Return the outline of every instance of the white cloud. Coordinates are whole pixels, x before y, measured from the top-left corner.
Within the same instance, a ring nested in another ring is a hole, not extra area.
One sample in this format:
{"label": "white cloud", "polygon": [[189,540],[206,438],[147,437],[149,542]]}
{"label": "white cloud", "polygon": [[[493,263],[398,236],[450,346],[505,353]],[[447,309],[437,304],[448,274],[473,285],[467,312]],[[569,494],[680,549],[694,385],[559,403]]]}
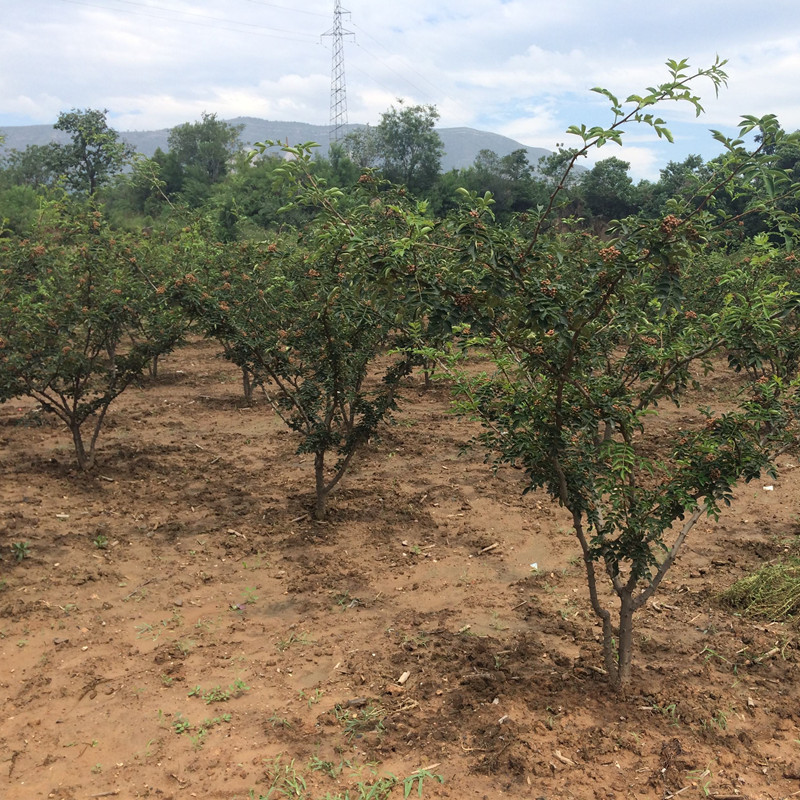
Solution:
{"label": "white cloud", "polygon": [[[691,152],[711,153],[707,128],[735,126],[741,113],[777,113],[786,129],[800,128],[800,106],[795,101],[800,74],[800,19],[796,0],[773,0],[766,13],[758,13],[749,0],[674,0],[668,5],[629,0],[600,5],[594,0],[437,0],[404,0],[403,4],[347,0],[352,15],[343,23],[357,38],[344,44],[350,122],[375,122],[398,97],[439,107],[442,125],[489,128],[527,144],[549,147],[565,140],[564,130],[571,123],[604,124],[608,119],[606,100],[588,92],[598,84],[625,95],[666,79],[665,59],[689,57],[693,66],[710,64],[717,53],[729,59],[730,86],[716,99],[710,85],[698,86],[708,113],[696,121],[689,109],[674,105],[663,110],[679,131],[674,156],[656,141],[627,139],[635,148],[631,172],[652,173],[657,161]],[[320,35],[331,28],[331,0],[308,0],[300,7],[283,0],[146,0],[40,0],[4,7],[4,41],[0,53],[0,125],[53,122],[60,111],[76,107],[108,108],[118,129],[168,127],[198,118],[204,110],[226,118],[245,115],[325,124],[329,115],[331,40]]]}

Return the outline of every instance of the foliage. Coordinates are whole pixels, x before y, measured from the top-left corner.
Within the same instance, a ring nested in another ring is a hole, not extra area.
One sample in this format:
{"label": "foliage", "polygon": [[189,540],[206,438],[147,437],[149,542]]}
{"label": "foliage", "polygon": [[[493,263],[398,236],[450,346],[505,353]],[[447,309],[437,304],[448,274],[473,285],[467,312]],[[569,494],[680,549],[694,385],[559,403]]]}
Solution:
{"label": "foliage", "polygon": [[415,194],[430,189],[438,176],[443,149],[442,142],[434,127],[439,115],[435,107],[428,105],[404,106],[400,100],[398,109],[394,105],[382,115],[380,124],[374,129],[368,127],[350,134],[345,139],[344,148],[352,160],[364,167],[378,166],[384,177],[392,182],[404,185]]}
{"label": "foliage", "polygon": [[592,169],[583,175],[580,181],[580,192],[591,213],[607,220],[618,219],[627,216],[635,211],[635,196],[632,181],[628,174],[630,164],[614,156],[597,162]]}
{"label": "foliage", "polygon": [[[678,438],[665,457],[655,457],[649,440],[661,401],[678,401],[726,347],[768,349],[779,334],[776,323],[792,311],[797,295],[770,279],[727,294],[724,305],[698,314],[682,289],[683,273],[693,273],[699,292],[711,276],[694,266],[717,235],[713,216],[703,210],[704,200],[693,209],[679,208],[659,220],[625,219],[602,241],[578,229],[555,230],[547,227],[548,214],[555,208],[562,181],[547,207],[517,234],[493,227],[490,200],[472,194],[450,225],[461,241],[444,284],[460,284],[466,345],[485,347],[496,369],[489,374],[458,376],[459,408],[483,421],[486,430],[479,439],[498,461],[522,466],[530,489],[541,487],[570,512],[584,559],[592,608],[603,624],[604,661],[611,680],[622,687],[630,680],[634,614],[656,591],[695,523],[704,514],[715,516],[730,502],[735,483],[752,479],[770,467],[770,454],[796,436],[797,378],[779,371],[758,381],[740,399],[738,408],[724,413],[705,410],[706,423]],[[607,91],[615,121],[610,128],[571,128],[584,142],[570,163],[584,150],[621,139],[623,123],[635,121],[651,125],[659,135],[670,138],[663,121],[649,110],[660,101],[679,99],[701,109],[687,85],[697,77],[709,77],[716,87],[726,79],[720,64],[690,75],[686,62],[669,62],[670,80],[645,95],[628,97],[628,111]],[[771,175],[759,155],[746,152],[741,137],[761,124],[774,132],[774,120],[743,119],[738,140],[725,140],[732,157],[717,187],[727,187],[738,175]],[[608,608],[603,578],[620,605],[617,625]],[[720,278],[721,285],[738,279],[732,275]]]}
{"label": "foliage", "polygon": [[201,121],[177,126],[170,131],[168,141],[169,149],[167,153],[157,150],[154,159],[161,168],[161,179],[165,182],[164,191],[169,196],[180,195],[185,204],[193,208],[199,207],[209,196],[212,186],[222,181],[228,173],[232,157],[240,146],[239,138],[244,126],[235,126],[217,119],[216,115],[203,112]]}
{"label": "foliage", "polygon": [[55,186],[60,178],[63,161],[63,147],[55,142],[44,145],[30,145],[22,151],[12,150],[3,157],[2,164],[3,171],[0,175],[0,179],[5,186],[21,186],[37,189]]}
{"label": "foliage", "polygon": [[120,140],[118,133],[108,126],[106,118],[107,110],[88,109],[84,110],[75,109],[60,114],[54,128],[70,134],[72,140],[70,144],[60,146],[55,152],[59,168],[66,178],[67,186],[77,192],[85,193],[90,197],[94,196],[98,188],[114,174],[121,171],[132,155],[132,149]]}
{"label": "foliage", "polygon": [[[4,279],[0,293],[0,402],[18,396],[29,396],[62,420],[71,433],[79,468],[90,469],[94,464],[96,443],[109,406],[117,396],[140,377],[153,358],[173,348],[182,335],[182,325],[157,293],[154,279],[162,268],[161,253],[109,230],[100,211],[86,211],[66,202],[49,204],[34,236],[29,239],[9,239],[0,244],[0,270]],[[84,425],[89,423],[90,432],[84,434]]]}
{"label": "foliage", "polygon": [[[313,208],[317,214],[304,232],[287,232],[267,245],[240,244],[236,249],[219,250],[217,260],[206,268],[196,267],[174,283],[174,294],[193,315],[204,332],[223,341],[226,357],[250,373],[273,409],[290,428],[302,435],[297,451],[314,455],[316,519],[325,518],[328,496],[343,477],[358,449],[374,435],[378,426],[395,408],[398,383],[412,368],[413,360],[404,354],[378,368],[375,360],[394,339],[391,300],[370,292],[366,278],[380,260],[390,260],[389,239],[398,235],[393,226],[404,218],[391,203],[404,201],[398,195],[378,197],[372,180],[364,181],[355,205],[369,237],[358,241],[358,233],[340,208],[341,191],[327,189],[311,172],[311,147],[289,148],[294,160],[286,162],[280,173],[296,193],[293,208]],[[378,378],[367,375],[371,368],[381,371]],[[329,464],[328,454],[337,456],[334,465]]]}

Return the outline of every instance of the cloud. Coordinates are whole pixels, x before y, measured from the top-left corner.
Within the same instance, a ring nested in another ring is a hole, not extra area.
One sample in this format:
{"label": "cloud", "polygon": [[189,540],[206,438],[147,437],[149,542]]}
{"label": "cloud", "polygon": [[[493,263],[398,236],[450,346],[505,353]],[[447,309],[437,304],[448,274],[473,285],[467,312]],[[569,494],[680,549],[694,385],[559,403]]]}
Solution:
{"label": "cloud", "polygon": [[[706,129],[716,127],[732,131],[741,113],[777,113],[786,129],[800,128],[800,106],[794,102],[800,71],[800,21],[795,0],[773,0],[767,13],[756,13],[749,0],[697,3],[693,0],[674,0],[668,5],[626,0],[600,6],[593,0],[561,0],[557,3],[502,0],[413,0],[390,4],[350,0],[343,27],[356,33],[344,43],[349,121],[375,123],[396,98],[438,106],[443,126],[470,126],[497,131],[530,145],[550,147],[565,140],[564,130],[572,123],[609,124],[608,102],[589,91],[600,84],[624,96],[665,80],[664,60],[689,56],[693,66],[711,64],[717,53],[729,59],[730,86],[716,98],[710,84],[698,86],[708,113],[697,121],[689,108],[674,104],[663,110],[679,137],[672,151],[656,140],[637,142],[631,170],[653,171],[653,159],[679,158],[688,153],[715,154]],[[54,122],[59,112],[75,107],[108,108],[118,129],[170,127],[208,112],[227,118],[245,115],[325,124],[329,117],[331,56],[331,4],[328,0],[308,0],[301,6],[282,0],[136,0],[39,0],[35,3],[7,3],[4,12],[4,43],[0,51],[0,125]]]}

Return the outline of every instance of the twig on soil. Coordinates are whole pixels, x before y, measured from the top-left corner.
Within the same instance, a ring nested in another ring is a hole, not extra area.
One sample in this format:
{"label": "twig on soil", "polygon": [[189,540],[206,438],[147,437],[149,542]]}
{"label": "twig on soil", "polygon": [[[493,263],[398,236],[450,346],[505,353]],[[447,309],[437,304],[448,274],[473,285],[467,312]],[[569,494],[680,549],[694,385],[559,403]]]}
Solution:
{"label": "twig on soil", "polygon": [[462,750],[467,753],[472,752],[489,752],[488,748],[480,748],[466,747],[461,739],[459,741]]}
{"label": "twig on soil", "polygon": [[529,603],[531,601],[527,600],[524,600],[511,608],[511,610],[515,610]]}
{"label": "twig on soil", "polygon": [[209,466],[214,464],[221,459],[222,456],[218,456],[213,459],[213,460],[209,462]]}
{"label": "twig on soil", "polygon": [[688,790],[692,786],[687,786],[671,794],[669,794],[665,795],[666,800],[672,800],[670,799],[676,797],[679,795]]}
{"label": "twig on soil", "polygon": [[303,520],[309,517],[309,513],[305,513],[295,518],[290,521],[290,524],[293,524]]}
{"label": "twig on soil", "polygon": [[560,750],[556,749],[554,752],[555,757],[562,763],[566,765],[572,766],[576,766],[576,762],[566,757],[561,754]]}
{"label": "twig on soil", "polygon": [[101,475],[97,477],[101,480],[112,483],[115,482],[115,479],[107,476]]}
{"label": "twig on soil", "polygon": [[120,794],[119,790],[114,790],[95,794],[89,796],[89,800],[96,798],[101,798],[106,797],[115,796]]}
{"label": "twig on soil", "polygon": [[151,578],[146,581],[138,586],[127,595],[123,599],[123,601],[128,599],[141,590],[145,586],[153,582],[156,578]]}
{"label": "twig on soil", "polygon": [[479,551],[480,555],[481,554],[488,552],[500,546],[500,542],[496,542],[484,548]]}

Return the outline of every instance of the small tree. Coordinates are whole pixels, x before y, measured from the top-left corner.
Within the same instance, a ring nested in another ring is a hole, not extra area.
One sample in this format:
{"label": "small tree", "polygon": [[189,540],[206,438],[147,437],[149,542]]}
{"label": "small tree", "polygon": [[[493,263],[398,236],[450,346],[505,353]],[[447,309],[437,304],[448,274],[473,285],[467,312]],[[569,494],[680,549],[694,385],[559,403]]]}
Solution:
{"label": "small tree", "polygon": [[[712,369],[711,356],[722,354],[735,332],[740,350],[749,331],[758,331],[757,349],[769,348],[768,337],[779,335],[775,321],[792,314],[797,295],[781,279],[744,286],[758,295],[731,292],[743,282],[730,275],[727,301],[718,308],[697,311],[681,289],[689,274],[696,287],[717,285],[699,254],[717,235],[703,199],[694,209],[678,207],[658,221],[627,219],[603,242],[580,230],[553,231],[544,225],[566,181],[561,180],[544,212],[523,232],[498,231],[492,222],[490,198],[472,197],[450,227],[463,242],[445,283],[462,287],[456,297],[463,320],[487,335],[466,336],[465,343],[487,348],[498,369],[493,374],[457,379],[461,411],[479,416],[486,429],[480,440],[498,460],[522,466],[531,489],[541,487],[569,511],[584,560],[592,609],[602,623],[604,664],[612,683],[623,688],[631,679],[634,615],[655,593],[700,517],[717,515],[732,498],[733,487],[771,467],[770,455],[794,435],[798,387],[795,375],[777,374],[755,383],[735,408],[724,413],[705,410],[706,424],[678,436],[667,452],[656,454],[649,439],[649,424],[660,402],[679,399],[700,371]],[[686,62],[669,62],[670,79],[646,95],[628,97],[629,111],[607,90],[615,120],[610,129],[574,127],[584,146],[572,152],[569,168],[586,149],[621,139],[621,127],[632,120],[652,125],[659,134],[670,138],[663,121],[650,112],[663,100],[684,100],[701,109],[687,85],[696,77],[709,77],[717,86],[726,79],[720,63],[690,76]],[[742,136],[759,127],[777,128],[773,118],[745,118],[736,140],[724,140],[731,159],[712,185],[723,192],[735,179],[781,181],[760,155],[745,150]],[[619,604],[615,622],[604,584]]]}
{"label": "small tree", "polygon": [[159,253],[148,276],[142,253],[131,241],[108,230],[99,211],[88,213],[69,209],[68,204],[48,205],[39,231],[29,239],[6,240],[0,246],[0,402],[18,396],[28,396],[40,403],[43,409],[58,416],[70,431],[79,468],[86,471],[95,465],[97,440],[110,405],[132,382],[138,379],[154,357],[173,348],[183,334],[152,280],[163,267]]}
{"label": "small tree", "polygon": [[405,202],[397,193],[377,197],[370,180],[361,183],[359,202],[349,205],[346,214],[340,206],[341,191],[327,188],[313,175],[309,145],[286,149],[293,158],[282,167],[282,174],[295,194],[294,204],[315,209],[316,216],[303,232],[285,233],[267,246],[228,245],[215,268],[194,270],[176,280],[173,291],[207,335],[217,337],[225,344],[225,356],[252,375],[275,413],[301,437],[297,452],[314,454],[315,498],[312,515],[324,520],[330,495],[346,473],[357,451],[368,441],[396,407],[398,382],[412,369],[414,358],[401,354],[380,368],[375,361],[392,344],[394,316],[390,299],[371,291],[365,278],[380,260],[397,264],[391,243],[404,216],[392,206]]}

